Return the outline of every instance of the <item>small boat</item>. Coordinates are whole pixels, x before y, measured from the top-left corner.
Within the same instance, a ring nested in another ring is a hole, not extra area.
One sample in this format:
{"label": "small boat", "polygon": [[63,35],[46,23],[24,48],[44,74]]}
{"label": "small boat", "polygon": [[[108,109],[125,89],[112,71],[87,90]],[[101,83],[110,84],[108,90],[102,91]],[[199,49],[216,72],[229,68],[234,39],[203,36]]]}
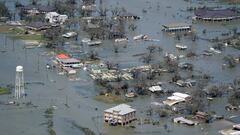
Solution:
{"label": "small boat", "polygon": [[76,32],[69,32],[62,35],[62,37],[66,38],[70,38],[78,35],[77,34]]}
{"label": "small boat", "polygon": [[147,40],[148,38],[148,36],[146,35],[141,34],[139,35],[138,35],[132,38],[135,40]]}
{"label": "small boat", "polygon": [[180,50],[186,50],[187,48],[187,46],[185,45],[176,44],[176,48]]}
{"label": "small boat", "polygon": [[117,43],[120,42],[128,42],[128,38],[120,38],[118,39],[113,40]]}
{"label": "small boat", "polygon": [[89,41],[87,44],[90,46],[94,46],[102,44],[102,41],[98,40],[94,41]]}
{"label": "small boat", "polygon": [[210,51],[217,54],[221,54],[221,51],[213,48],[211,46]]}

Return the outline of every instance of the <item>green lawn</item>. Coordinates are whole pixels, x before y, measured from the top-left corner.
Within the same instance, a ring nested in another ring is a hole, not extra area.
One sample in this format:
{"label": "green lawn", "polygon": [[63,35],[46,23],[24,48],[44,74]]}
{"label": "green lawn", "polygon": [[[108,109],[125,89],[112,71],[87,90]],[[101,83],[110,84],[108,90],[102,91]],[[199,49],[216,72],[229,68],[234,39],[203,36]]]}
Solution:
{"label": "green lawn", "polygon": [[22,40],[29,40],[40,41],[44,40],[44,37],[40,34],[27,34],[25,35],[15,35],[14,38]]}
{"label": "green lawn", "polygon": [[0,25],[0,33],[8,33],[13,34],[24,33],[25,31],[23,28],[14,26],[4,25]]}
{"label": "green lawn", "polygon": [[105,96],[107,95],[99,95],[95,97],[96,100],[107,103],[111,103],[118,104],[127,102],[125,99],[120,96],[117,96],[109,94],[110,95]]}
{"label": "green lawn", "polygon": [[0,87],[0,95],[6,94],[10,94],[11,93],[9,89]]}
{"label": "green lawn", "polygon": [[45,39],[42,34],[41,32],[37,32],[35,33],[34,31],[34,34],[25,34],[26,30],[22,27],[11,26],[5,25],[0,25],[0,33],[7,33],[12,35],[12,37],[17,39],[24,40],[28,40],[41,41]]}

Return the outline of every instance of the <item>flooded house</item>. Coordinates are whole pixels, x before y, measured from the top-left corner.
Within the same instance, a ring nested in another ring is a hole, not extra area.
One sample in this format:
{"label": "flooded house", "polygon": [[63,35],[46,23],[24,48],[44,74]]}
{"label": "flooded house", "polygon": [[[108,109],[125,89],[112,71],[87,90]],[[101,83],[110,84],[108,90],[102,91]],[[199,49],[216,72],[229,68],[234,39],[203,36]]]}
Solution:
{"label": "flooded house", "polygon": [[178,118],[174,118],[173,121],[174,123],[178,123],[185,124],[189,126],[193,126],[198,124],[198,123],[191,120],[187,119],[183,117],[176,117]]}
{"label": "flooded house", "polygon": [[166,24],[162,25],[163,29],[162,30],[166,32],[191,32],[192,30],[192,25],[185,23],[174,23],[170,24]]}
{"label": "flooded house", "polygon": [[73,58],[66,54],[59,54],[55,57],[58,63],[61,67],[66,67],[75,68],[79,68],[81,65],[80,60]]}
{"label": "flooded house", "polygon": [[152,86],[149,88],[149,92],[150,91],[154,93],[155,92],[159,92],[163,91],[161,87],[162,86],[157,85],[156,86]]}
{"label": "flooded house", "polygon": [[91,78],[95,80],[98,79],[108,81],[117,81],[119,79],[125,80],[129,81],[127,80],[131,80],[133,79],[132,74],[129,73],[124,71],[120,73],[119,71],[113,69],[109,70],[105,65],[99,66],[101,65],[92,65],[90,70],[90,74]]}
{"label": "flooded house", "polygon": [[119,18],[120,19],[134,19],[132,20],[140,19],[140,17],[132,13],[128,12],[121,12],[120,14],[115,17],[115,19]]}
{"label": "flooded house", "polygon": [[48,20],[49,23],[54,24],[59,24],[57,23],[62,24],[68,19],[68,16],[67,15],[63,15],[59,14],[56,12],[48,12],[47,14],[46,12],[45,19]]}
{"label": "flooded house", "polygon": [[23,7],[20,9],[30,15],[43,14],[50,12],[52,12],[56,10],[54,7],[45,5],[27,5]]}
{"label": "flooded house", "polygon": [[73,69],[68,67],[63,67],[63,69],[67,74],[68,76],[75,75],[76,74],[76,70]]}
{"label": "flooded house", "polygon": [[191,96],[190,95],[178,92],[176,92],[171,95],[173,96],[168,97],[167,100],[163,101],[164,104],[170,106],[172,106],[178,103],[187,101],[191,99]]}
{"label": "flooded house", "polygon": [[26,25],[26,28],[30,30],[38,31],[45,30],[50,28],[52,27],[48,24],[44,22],[38,21],[34,22],[32,22]]}
{"label": "flooded house", "polygon": [[121,31],[115,27],[114,27],[109,31],[109,35],[108,38],[111,39],[116,39],[125,38],[126,37],[124,32]]}
{"label": "flooded house", "polygon": [[235,124],[237,125],[234,125],[230,128],[219,131],[220,134],[225,135],[239,135],[240,133],[240,124]]}
{"label": "flooded house", "polygon": [[134,109],[130,106],[126,104],[122,104],[118,105],[114,107],[107,109],[104,111],[104,118],[105,122],[106,122],[112,125],[118,125],[118,124],[122,125],[122,126],[130,123],[135,120],[136,120],[136,110]]}
{"label": "flooded house", "polygon": [[92,11],[96,9],[96,5],[92,4],[94,5],[84,5],[82,6],[82,10],[91,11]]}
{"label": "flooded house", "polygon": [[230,21],[240,19],[240,12],[234,9],[214,9],[204,8],[200,8],[202,9],[197,9],[195,12],[195,17],[194,15],[193,19],[203,21],[209,22],[213,22]]}
{"label": "flooded house", "polygon": [[209,117],[210,117],[208,113],[199,111],[197,112],[196,113],[194,117],[196,119],[200,121],[205,121],[206,123],[209,119]]}

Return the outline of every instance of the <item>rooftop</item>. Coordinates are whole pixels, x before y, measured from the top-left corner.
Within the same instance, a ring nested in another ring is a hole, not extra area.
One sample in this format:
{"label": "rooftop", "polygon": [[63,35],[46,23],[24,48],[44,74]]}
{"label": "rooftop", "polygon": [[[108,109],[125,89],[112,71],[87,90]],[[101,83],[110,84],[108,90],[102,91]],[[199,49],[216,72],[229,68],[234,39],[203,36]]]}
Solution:
{"label": "rooftop", "polygon": [[42,12],[51,12],[55,10],[55,8],[51,6],[39,5],[27,5],[21,8],[24,10],[29,10],[36,9]]}
{"label": "rooftop", "polygon": [[65,59],[61,59],[59,60],[63,63],[79,63],[80,61],[74,58],[67,58]]}
{"label": "rooftop", "polygon": [[137,110],[130,108],[132,107],[126,104],[121,104],[116,106],[105,110],[105,112],[112,113],[115,111],[119,113],[120,115],[124,115],[135,111]]}
{"label": "rooftop", "polygon": [[199,9],[195,11],[195,15],[202,18],[222,18],[233,17],[240,16],[240,14],[237,10],[231,9],[217,9],[215,10],[206,8],[203,8]]}
{"label": "rooftop", "polygon": [[56,57],[56,58],[61,59],[69,59],[71,57],[67,54],[61,53],[62,54],[58,54]]}
{"label": "rooftop", "polygon": [[169,23],[171,24],[166,24],[162,26],[165,27],[172,28],[177,27],[191,27],[191,24],[185,23]]}
{"label": "rooftop", "polygon": [[178,92],[173,93],[173,96],[178,96],[176,97],[185,98],[183,99],[190,97],[190,95]]}
{"label": "rooftop", "polygon": [[27,25],[28,27],[39,28],[48,26],[48,24],[40,21],[36,21],[38,22],[34,22],[30,23]]}
{"label": "rooftop", "polygon": [[167,100],[163,101],[163,103],[167,105],[172,106],[178,103],[183,102],[187,99],[186,98],[190,97],[190,95],[182,93],[176,92],[171,95],[173,96],[168,97]]}
{"label": "rooftop", "polygon": [[176,117],[178,118],[174,118],[174,122],[179,122],[185,124],[192,125],[196,124],[194,122],[183,117]]}
{"label": "rooftop", "polygon": [[152,92],[158,91],[162,91],[162,88],[161,87],[157,85],[158,86],[153,86],[148,89]]}

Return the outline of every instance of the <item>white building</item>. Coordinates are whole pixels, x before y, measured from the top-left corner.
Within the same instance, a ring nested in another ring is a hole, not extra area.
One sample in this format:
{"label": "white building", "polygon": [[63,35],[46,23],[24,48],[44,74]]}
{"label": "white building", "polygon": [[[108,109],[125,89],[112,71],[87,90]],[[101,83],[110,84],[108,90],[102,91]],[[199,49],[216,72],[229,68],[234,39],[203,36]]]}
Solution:
{"label": "white building", "polygon": [[152,92],[157,92],[162,91],[162,88],[158,85],[154,86],[152,86],[148,89]]}
{"label": "white building", "polygon": [[45,18],[46,19],[50,22],[48,23],[58,23],[63,24],[68,18],[68,16],[66,15],[61,15],[56,12],[48,12],[50,13],[46,13]]}
{"label": "white building", "polygon": [[172,106],[178,103],[187,101],[188,100],[191,98],[190,95],[182,93],[176,92],[171,95],[173,96],[168,97],[167,100],[163,101],[163,103],[167,105]]}
{"label": "white building", "polygon": [[78,68],[80,68],[82,64],[81,64],[80,60],[73,58],[66,54],[60,54],[55,57],[59,65],[63,67]]}
{"label": "white building", "polygon": [[136,119],[136,110],[134,109],[130,106],[126,104],[120,104],[120,105],[107,109],[104,112],[104,118],[105,122],[107,122],[113,125],[121,124],[122,126],[131,122]]}

